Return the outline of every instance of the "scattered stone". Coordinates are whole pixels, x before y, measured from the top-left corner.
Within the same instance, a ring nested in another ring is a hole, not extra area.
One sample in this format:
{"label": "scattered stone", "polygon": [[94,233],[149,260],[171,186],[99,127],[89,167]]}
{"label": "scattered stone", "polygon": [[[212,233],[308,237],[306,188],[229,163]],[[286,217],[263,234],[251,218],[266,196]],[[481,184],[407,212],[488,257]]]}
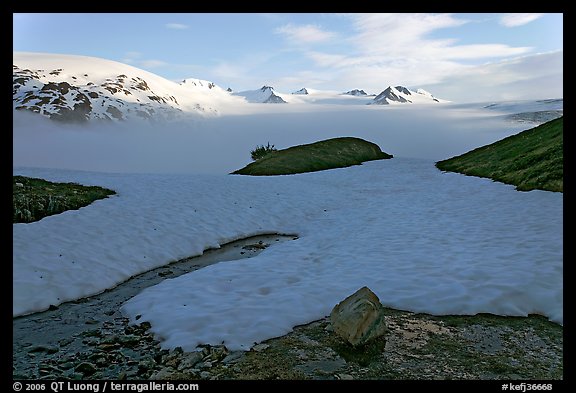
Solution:
{"label": "scattered stone", "polygon": [[228,350],[225,346],[221,345],[217,346],[215,346],[210,348],[210,354],[209,356],[212,361],[220,361],[228,355]]}
{"label": "scattered stone", "polygon": [[312,360],[300,365],[297,365],[295,368],[302,371],[307,374],[313,373],[323,375],[332,375],[341,368],[346,367],[346,361],[341,358],[336,359],[332,359]]}
{"label": "scattered stone", "polygon": [[157,371],[152,374],[149,378],[151,380],[171,380],[180,379],[179,373],[177,373],[172,369],[167,367]]}
{"label": "scattered stone", "polygon": [[340,373],[341,374],[336,374],[335,377],[340,380],[354,380],[354,377],[352,375]]}
{"label": "scattered stone", "polygon": [[363,287],[345,299],[334,307],[330,315],[330,320],[336,334],[354,346],[359,346],[364,345],[371,340],[379,337],[385,334],[388,330],[385,323],[385,310],[378,298],[368,287]]}
{"label": "scattered stone", "polygon": [[99,322],[99,321],[93,318],[90,318],[85,321],[85,324],[98,324]]}
{"label": "scattered stone", "polygon": [[261,343],[256,345],[251,348],[253,351],[260,352],[265,350],[270,347],[269,346],[268,344]]}
{"label": "scattered stone", "polygon": [[87,337],[102,337],[102,334],[100,330],[98,329],[89,329],[91,330],[87,330],[82,333],[82,336]]}
{"label": "scattered stone", "polygon": [[105,351],[112,351],[112,350],[120,348],[120,344],[112,342],[113,343],[101,343],[98,345],[97,346],[98,349]]}
{"label": "scattered stone", "polygon": [[204,361],[196,364],[196,368],[197,368],[201,370],[211,368],[213,365],[213,363],[209,361]]}
{"label": "scattered stone", "polygon": [[28,352],[45,352],[50,354],[55,353],[59,351],[59,348],[54,346],[46,345],[33,345],[28,348]]}
{"label": "scattered stone", "polygon": [[23,183],[17,182],[15,183],[16,187],[22,188],[23,187],[24,187]]}
{"label": "scattered stone", "polygon": [[140,342],[140,337],[136,336],[137,335],[129,334],[131,335],[119,336],[116,340],[122,345],[130,348],[135,346],[139,344]]}
{"label": "scattered stone", "polygon": [[65,338],[58,341],[58,345],[61,347],[65,347],[67,346],[74,341],[72,338]]}
{"label": "scattered stone", "polygon": [[147,357],[139,362],[138,365],[138,369],[144,371],[150,370],[156,367],[157,363],[156,362],[153,358],[149,357]]}
{"label": "scattered stone", "polygon": [[87,362],[83,362],[79,364],[75,367],[75,368],[76,373],[81,373],[85,375],[90,375],[96,372],[96,367],[94,364]]}
{"label": "scattered stone", "polygon": [[66,361],[64,362],[59,364],[59,367],[64,370],[66,370],[70,369],[74,367],[74,363],[70,361]]}
{"label": "scattered stone", "polygon": [[244,352],[242,351],[235,351],[237,352],[233,352],[227,355],[222,361],[223,364],[232,364],[237,362],[241,359],[244,354]]}
{"label": "scattered stone", "polygon": [[203,379],[208,379],[212,376],[211,375],[208,371],[203,371],[200,373],[200,377]]}
{"label": "scattered stone", "polygon": [[268,248],[268,244],[256,243],[252,244],[251,244],[243,246],[242,249],[249,250],[261,250],[266,248],[267,246]]}
{"label": "scattered stone", "polygon": [[[194,368],[194,366],[201,362],[204,357],[203,353],[196,351],[198,352],[193,352],[187,353],[181,357],[181,359],[180,363],[177,368],[177,369],[181,371],[186,369],[190,369]],[[168,362],[164,363],[168,365]]]}
{"label": "scattered stone", "polygon": [[39,365],[38,370],[40,374],[45,375],[52,373],[58,373],[61,371],[58,367],[48,364],[44,364],[46,363]]}

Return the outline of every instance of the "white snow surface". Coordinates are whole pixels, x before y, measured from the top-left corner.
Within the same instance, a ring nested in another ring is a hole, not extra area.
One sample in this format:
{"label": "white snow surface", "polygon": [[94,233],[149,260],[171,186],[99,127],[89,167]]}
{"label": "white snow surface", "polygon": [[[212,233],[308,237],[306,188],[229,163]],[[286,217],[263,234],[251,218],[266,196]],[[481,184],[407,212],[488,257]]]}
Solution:
{"label": "white snow surface", "polygon": [[287,333],[295,326],[327,316],[334,305],[364,285],[370,287],[387,307],[434,314],[462,314],[489,313],[522,316],[532,313],[543,314],[551,320],[563,324],[563,194],[543,191],[518,192],[511,186],[484,179],[438,171],[430,159],[394,158],[347,168],[289,176],[262,177],[186,174],[119,174],[33,168],[14,168],[14,174],[109,187],[119,194],[79,209],[48,217],[34,223],[13,225],[13,316],[21,315],[106,290],[136,274],[181,258],[202,254],[204,249],[251,235],[269,233],[297,234],[299,239],[273,245],[254,258],[215,264],[150,287],[124,304],[122,311],[134,322],[149,321],[163,348],[178,347],[193,352],[198,344],[225,344],[230,350],[248,350],[254,343]]}

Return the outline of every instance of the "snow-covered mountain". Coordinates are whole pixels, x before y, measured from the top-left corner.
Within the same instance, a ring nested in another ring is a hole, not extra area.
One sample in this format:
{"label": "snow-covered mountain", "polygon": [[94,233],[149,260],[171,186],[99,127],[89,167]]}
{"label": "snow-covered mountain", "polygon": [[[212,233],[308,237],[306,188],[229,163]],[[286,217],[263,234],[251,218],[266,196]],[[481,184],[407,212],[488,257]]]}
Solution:
{"label": "snow-covered mountain", "polygon": [[213,83],[198,79],[186,79],[179,84],[135,67],[117,62],[103,59],[83,56],[34,53],[13,53],[13,109],[18,110],[29,110],[58,120],[73,121],[82,121],[98,119],[108,120],[147,119],[175,119],[186,115],[217,114],[221,104],[235,99],[230,94]]}
{"label": "snow-covered mountain", "polygon": [[299,95],[308,95],[309,93],[307,89],[305,88],[303,88],[297,91],[292,93],[292,94]]}
{"label": "snow-covered mountain", "polygon": [[413,91],[403,86],[396,86],[394,87],[390,86],[376,96],[369,104],[380,105],[415,103],[419,104],[428,103],[433,103],[450,102],[448,101],[439,99],[435,97],[430,93],[422,89],[418,89],[417,91]]}
{"label": "snow-covered mountain", "polygon": [[353,89],[353,90],[342,93],[342,95],[363,96],[367,96],[368,94],[363,90],[357,89]]}
{"label": "snow-covered mountain", "polygon": [[233,93],[233,95],[244,97],[248,102],[253,103],[287,103],[278,93],[276,93],[273,87],[265,85],[259,89],[255,90],[243,91],[237,93]]}

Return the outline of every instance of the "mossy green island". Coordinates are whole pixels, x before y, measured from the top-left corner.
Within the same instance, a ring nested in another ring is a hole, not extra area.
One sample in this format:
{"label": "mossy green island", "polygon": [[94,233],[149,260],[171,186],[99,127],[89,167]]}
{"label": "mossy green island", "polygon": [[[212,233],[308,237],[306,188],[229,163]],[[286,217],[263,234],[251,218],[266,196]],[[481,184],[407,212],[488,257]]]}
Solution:
{"label": "mossy green island", "polygon": [[514,185],[520,191],[529,191],[535,189],[558,192],[563,192],[563,116],[531,129],[526,130],[496,142],[473,150],[464,154],[445,160],[436,162],[437,169],[468,175],[487,178],[504,183]]}
{"label": "mossy green island", "polygon": [[308,144],[300,145],[281,150],[271,152],[265,156],[232,173],[236,174],[258,176],[285,175],[318,171],[353,166],[368,161],[393,158],[393,156],[382,151],[377,144],[355,137],[339,137]]}
{"label": "mossy green island", "polygon": [[115,191],[96,186],[85,186],[75,183],[56,183],[47,181],[43,179],[33,178],[21,176],[13,176],[13,223],[27,223],[37,221],[45,217],[61,213],[68,210],[75,210],[88,205],[96,200],[105,198],[116,193]]}

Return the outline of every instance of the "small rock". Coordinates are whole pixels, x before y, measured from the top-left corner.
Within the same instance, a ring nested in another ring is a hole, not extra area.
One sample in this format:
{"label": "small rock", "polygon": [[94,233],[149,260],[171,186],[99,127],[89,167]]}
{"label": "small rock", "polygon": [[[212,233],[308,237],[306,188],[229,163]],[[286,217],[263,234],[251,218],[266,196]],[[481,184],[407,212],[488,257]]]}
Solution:
{"label": "small rock", "polygon": [[223,364],[229,364],[238,362],[242,357],[243,355],[243,351],[235,351],[237,352],[233,352],[227,355],[222,361]]}
{"label": "small rock", "polygon": [[255,243],[254,244],[250,244],[242,247],[242,249],[249,250],[260,250],[264,249],[268,246],[267,244]]}
{"label": "small rock", "polygon": [[17,182],[15,183],[16,187],[22,188],[23,187],[24,187],[23,183]]}
{"label": "small rock", "polygon": [[101,350],[109,352],[114,350],[120,348],[120,344],[116,343],[102,343],[98,345],[97,344],[97,348]]}
{"label": "small rock", "polygon": [[[88,337],[84,339],[83,338],[82,343],[91,346],[100,346],[101,344],[101,342],[99,338],[93,337]],[[116,345],[118,344],[112,343],[109,345]]]}
{"label": "small rock", "polygon": [[320,343],[317,341],[305,336],[298,336],[298,339],[305,344],[309,346],[320,346]]}
{"label": "small rock", "polygon": [[173,380],[178,378],[174,378],[177,373],[173,369],[169,368],[164,368],[162,369],[157,371],[152,374],[149,378],[151,380]]}
{"label": "small rock", "polygon": [[202,348],[202,351],[201,351],[204,356],[205,357],[209,355],[210,353],[210,345],[207,345],[203,346],[198,346]]}
{"label": "small rock", "polygon": [[181,359],[180,363],[177,368],[179,370],[191,369],[192,368],[197,364],[201,362],[204,357],[203,353],[201,352],[189,352],[191,353],[187,353],[181,357]]}
{"label": "small rock", "polygon": [[208,371],[203,371],[200,373],[200,377],[203,379],[208,379],[212,376],[211,375]]}
{"label": "small rock", "polygon": [[177,368],[181,360],[183,355],[183,351],[181,347],[176,347],[175,349],[171,351],[167,354],[163,355],[160,363],[161,363],[166,366]]}
{"label": "small rock", "polygon": [[220,346],[215,346],[211,348],[210,353],[210,359],[213,361],[219,361],[226,357],[228,353],[228,349],[224,346],[222,345],[218,345]]}
{"label": "small rock", "polygon": [[98,324],[99,322],[99,321],[93,318],[90,318],[85,321],[85,324]]}
{"label": "small rock", "polygon": [[103,344],[118,344],[120,340],[119,336],[115,334],[111,335],[109,335],[103,338],[102,338],[100,342]]}
{"label": "small rock", "polygon": [[53,373],[59,373],[61,370],[57,367],[53,366],[49,364],[42,364],[38,366],[38,370],[39,374],[44,375],[50,374]]}
{"label": "small rock", "polygon": [[102,337],[102,334],[100,330],[98,329],[90,329],[92,330],[87,330],[82,333],[82,336],[87,337]]}
{"label": "small rock", "polygon": [[59,364],[59,367],[64,370],[67,370],[73,368],[74,364],[74,363],[69,361],[65,361],[65,362]]}
{"label": "small rock", "polygon": [[364,345],[371,340],[384,335],[388,330],[385,323],[385,310],[377,296],[368,287],[363,287],[345,299],[334,307],[330,315],[330,320],[336,334],[354,346],[359,346]]}
{"label": "small rock", "polygon": [[200,369],[201,370],[211,368],[213,364],[209,361],[205,361],[196,364],[196,368]]}
{"label": "small rock", "polygon": [[85,375],[90,375],[96,372],[96,367],[94,364],[87,362],[83,362],[78,365],[75,368],[76,373],[81,373]]}
{"label": "small rock", "polygon": [[258,344],[252,347],[252,350],[257,351],[255,352],[260,352],[265,350],[270,347],[269,346],[268,344],[260,343],[262,344]]}
{"label": "small rock", "polygon": [[51,354],[55,353],[59,351],[59,348],[54,346],[46,345],[35,345],[28,348],[28,352],[45,352]]}
{"label": "small rock", "polygon": [[130,348],[135,346],[139,344],[141,338],[135,335],[131,334],[130,335],[118,336],[117,341],[122,345]]}
{"label": "small rock", "polygon": [[58,376],[53,374],[48,374],[41,376],[37,379],[42,380],[53,380],[58,378]]}
{"label": "small rock", "polygon": [[153,358],[147,357],[139,362],[138,365],[138,369],[143,371],[150,370],[156,367],[157,363],[155,362]]}
{"label": "small rock", "polygon": [[336,374],[336,378],[340,380],[354,380],[354,377],[348,374],[344,374],[340,373],[342,374]]}
{"label": "small rock", "polygon": [[64,347],[69,345],[69,344],[73,342],[73,339],[69,338],[66,338],[59,340],[58,343],[60,347]]}

